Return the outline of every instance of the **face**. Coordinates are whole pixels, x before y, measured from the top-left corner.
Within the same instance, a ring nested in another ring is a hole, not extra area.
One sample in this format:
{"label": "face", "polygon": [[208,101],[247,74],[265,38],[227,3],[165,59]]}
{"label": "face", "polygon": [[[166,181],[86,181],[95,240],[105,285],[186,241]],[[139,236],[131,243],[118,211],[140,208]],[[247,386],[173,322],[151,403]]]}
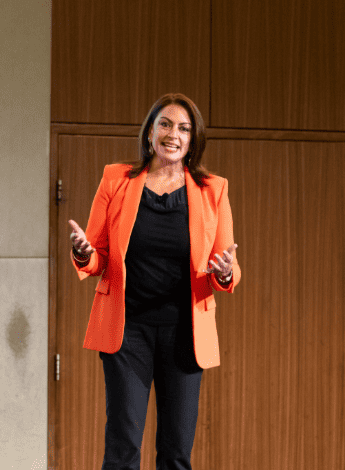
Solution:
{"label": "face", "polygon": [[187,111],[184,107],[172,103],[161,110],[150,129],[149,136],[152,142],[154,153],[153,158],[158,158],[165,163],[176,163],[183,159],[188,152],[191,139],[192,129],[192,124]]}

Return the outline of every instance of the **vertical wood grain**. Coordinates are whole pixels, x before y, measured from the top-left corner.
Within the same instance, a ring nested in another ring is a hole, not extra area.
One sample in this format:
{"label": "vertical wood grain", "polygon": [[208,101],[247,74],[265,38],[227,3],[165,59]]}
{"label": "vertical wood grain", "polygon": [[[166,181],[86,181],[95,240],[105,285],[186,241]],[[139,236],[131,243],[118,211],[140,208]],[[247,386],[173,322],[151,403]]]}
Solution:
{"label": "vertical wood grain", "polygon": [[[222,366],[205,371],[200,395],[199,414],[191,464],[198,469],[303,470],[338,470],[345,465],[344,362],[345,319],[343,314],[345,202],[345,144],[341,142],[230,141],[209,139],[204,162],[208,169],[227,178],[234,223],[234,236],[238,246],[237,254],[242,270],[242,279],[233,296],[215,292],[217,307],[216,317]],[[73,462],[83,463],[84,468],[98,468],[103,451],[105,414],[104,378],[97,353],[81,348],[94,295],[95,278],[80,282],[70,265],[67,219],[74,218],[85,228],[90,207],[105,164],[133,157],[137,150],[136,138],[110,136],[65,136],[59,138],[60,158],[58,172],[63,181],[68,203],[59,208],[57,332],[57,349],[63,359],[61,365],[61,382],[57,384],[57,424],[55,431],[59,468],[73,468]],[[156,421],[154,384],[151,391],[142,449],[142,469],[154,469]]]}
{"label": "vertical wood grain", "polygon": [[153,103],[162,95],[169,92],[180,92],[185,94],[197,104],[208,125],[209,98],[210,42],[210,0],[177,0],[173,2],[162,2],[158,0],[105,1],[93,0],[62,0],[53,2],[52,19],[52,106],[51,121],[57,122],[141,124]]}
{"label": "vertical wood grain", "polygon": [[[206,166],[229,180],[229,198],[233,213],[235,242],[239,245],[237,255],[242,271],[242,278],[232,297],[216,292],[217,322],[221,353],[221,367],[206,372],[210,411],[211,462],[217,462],[217,468],[271,470],[339,469],[344,467],[345,395],[344,381],[345,325],[343,312],[344,298],[344,269],[345,191],[343,182],[345,174],[345,145],[341,143],[226,141],[208,141]],[[195,453],[202,448],[195,444]]]}
{"label": "vertical wood grain", "polygon": [[[61,136],[52,142],[52,171],[70,183],[64,187],[69,203],[51,211],[51,243],[58,240],[58,249],[51,260],[52,288],[57,287],[56,316],[50,318],[50,339],[56,334],[56,351],[62,355],[61,373],[69,382],[48,385],[57,424],[49,431],[54,452],[49,450],[51,468],[100,468],[104,440],[105,406],[104,378],[98,353],[81,348],[94,295],[95,278],[80,282],[70,264],[67,220],[74,217],[84,228],[104,164],[137,157],[137,139],[133,134],[134,124],[140,125],[152,103],[163,93],[180,90],[196,102],[208,126],[227,128],[256,129],[300,129],[339,131],[345,128],[344,2],[337,0],[295,0],[279,2],[272,0],[246,0],[239,2],[220,0],[163,2],[144,0],[109,2],[91,0],[53,1],[52,46],[52,122],[119,123],[131,138],[105,135],[110,126],[103,126],[98,136]],[[233,140],[227,135],[208,141],[204,162],[207,168],[228,179],[237,253],[243,276],[233,296],[215,291],[221,366],[204,372],[200,397],[198,422],[192,455],[192,467],[199,470],[340,470],[345,468],[345,322],[344,318],[345,146],[343,142],[303,142],[303,138],[283,130],[290,142],[272,131],[270,140]],[[152,385],[142,449],[141,470],[155,469],[156,396]],[[335,134],[325,134],[324,140],[332,140]]]}
{"label": "vertical wood grain", "polygon": [[[56,334],[56,350],[60,355],[61,360],[60,381],[55,383],[57,416],[56,437],[56,468],[73,470],[82,469],[88,470],[101,468],[104,452],[104,443],[106,416],[105,399],[105,384],[102,362],[97,351],[83,349],[84,338],[95,293],[95,287],[99,277],[88,277],[85,281],[80,281],[70,260],[69,253],[71,246],[69,236],[71,230],[67,220],[74,219],[85,231],[93,199],[103,174],[104,166],[120,159],[132,158],[137,151],[137,138],[124,137],[61,135],[59,139],[59,153],[58,176],[63,182],[63,192],[64,202],[59,206],[58,227],[58,284]],[[154,468],[155,456],[156,409],[154,384],[152,385],[142,446],[142,468]]]}
{"label": "vertical wood grain", "polygon": [[223,0],[212,0],[212,14],[211,115],[210,126],[251,128],[345,130],[345,94],[343,84],[345,80],[345,3],[340,0],[293,0],[289,1],[263,0],[246,0],[242,2]]}

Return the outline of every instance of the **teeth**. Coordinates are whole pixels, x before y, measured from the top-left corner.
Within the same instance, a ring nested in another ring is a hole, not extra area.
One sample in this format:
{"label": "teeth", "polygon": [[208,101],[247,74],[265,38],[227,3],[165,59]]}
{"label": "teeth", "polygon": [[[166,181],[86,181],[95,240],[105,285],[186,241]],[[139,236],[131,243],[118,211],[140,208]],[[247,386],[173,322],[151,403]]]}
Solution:
{"label": "teeth", "polygon": [[178,147],[173,145],[167,144],[162,144],[165,146],[173,148],[178,148]]}

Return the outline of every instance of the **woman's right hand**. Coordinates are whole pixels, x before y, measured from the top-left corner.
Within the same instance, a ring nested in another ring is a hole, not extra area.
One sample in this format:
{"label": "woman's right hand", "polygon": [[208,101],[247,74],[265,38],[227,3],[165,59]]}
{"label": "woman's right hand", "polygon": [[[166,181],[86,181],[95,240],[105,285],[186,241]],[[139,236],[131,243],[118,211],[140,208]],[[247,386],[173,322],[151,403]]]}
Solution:
{"label": "woman's right hand", "polygon": [[72,228],[74,230],[73,231],[70,236],[73,245],[78,252],[82,255],[91,255],[95,250],[88,241],[84,232],[74,220],[69,220],[68,222]]}

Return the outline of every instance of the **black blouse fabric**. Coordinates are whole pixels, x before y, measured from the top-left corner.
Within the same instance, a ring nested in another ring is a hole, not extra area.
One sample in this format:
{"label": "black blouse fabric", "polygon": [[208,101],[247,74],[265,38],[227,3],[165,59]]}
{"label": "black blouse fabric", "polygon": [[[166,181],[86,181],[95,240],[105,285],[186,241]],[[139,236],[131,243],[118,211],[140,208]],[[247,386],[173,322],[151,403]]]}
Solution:
{"label": "black blouse fabric", "polygon": [[143,323],[155,326],[162,325],[171,325],[190,320],[191,313],[190,256],[189,218],[186,185],[170,193],[166,193],[160,196],[145,186],[144,187],[136,219],[130,239],[125,259],[126,271],[125,311],[126,319],[132,322]]}

